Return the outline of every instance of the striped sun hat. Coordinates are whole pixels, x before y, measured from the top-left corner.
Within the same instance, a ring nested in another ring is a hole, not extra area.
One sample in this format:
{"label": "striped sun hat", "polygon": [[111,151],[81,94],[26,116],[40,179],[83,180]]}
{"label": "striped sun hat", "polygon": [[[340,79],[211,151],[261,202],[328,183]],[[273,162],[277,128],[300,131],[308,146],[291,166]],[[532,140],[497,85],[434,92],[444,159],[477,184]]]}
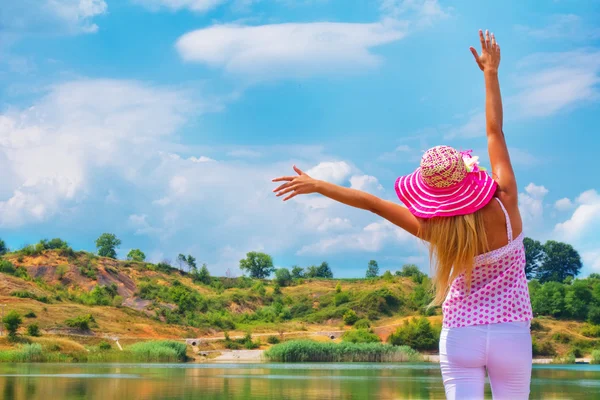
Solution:
{"label": "striped sun hat", "polygon": [[421,160],[420,167],[410,175],[398,177],[395,187],[399,199],[406,205],[413,215],[421,218],[446,217],[470,214],[482,208],[491,200],[495,193],[497,184],[487,173],[485,169],[478,167],[478,157],[473,157],[470,151],[461,152],[449,146],[437,146],[426,151]]}

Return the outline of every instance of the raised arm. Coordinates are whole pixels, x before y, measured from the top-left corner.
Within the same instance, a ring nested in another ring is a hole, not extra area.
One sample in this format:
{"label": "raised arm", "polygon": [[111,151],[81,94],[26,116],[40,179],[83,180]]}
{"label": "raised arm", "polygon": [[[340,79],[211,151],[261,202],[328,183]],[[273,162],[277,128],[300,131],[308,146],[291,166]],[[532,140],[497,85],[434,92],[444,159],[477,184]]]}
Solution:
{"label": "raised arm", "polygon": [[516,205],[518,190],[516,181],[503,131],[503,112],[501,95],[498,77],[498,69],[500,62],[500,47],[496,41],[495,36],[486,31],[484,35],[480,29],[479,34],[482,48],[480,56],[473,47],[469,48],[473,54],[478,65],[484,74],[486,97],[486,129],[488,141],[488,150],[493,173],[503,197]]}
{"label": "raised arm", "polygon": [[286,182],[273,190],[279,196],[288,195],[283,199],[286,201],[300,194],[318,193],[341,203],[357,208],[372,212],[384,218],[417,237],[420,225],[418,219],[411,214],[409,210],[396,203],[384,200],[365,192],[358,190],[344,187],[312,178],[295,166],[296,176],[286,176],[273,179],[273,182]]}

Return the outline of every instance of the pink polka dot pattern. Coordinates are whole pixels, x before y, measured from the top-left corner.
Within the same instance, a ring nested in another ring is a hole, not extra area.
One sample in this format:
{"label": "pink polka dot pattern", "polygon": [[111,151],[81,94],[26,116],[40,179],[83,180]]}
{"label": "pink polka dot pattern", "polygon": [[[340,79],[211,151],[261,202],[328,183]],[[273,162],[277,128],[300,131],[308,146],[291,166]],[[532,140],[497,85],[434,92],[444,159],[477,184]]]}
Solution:
{"label": "pink polka dot pattern", "polygon": [[527,321],[533,318],[525,271],[525,251],[523,241],[523,233],[502,248],[476,257],[473,272],[470,292],[466,293],[465,277],[461,274],[453,281],[448,294],[442,306],[444,327],[459,327],[497,323]]}

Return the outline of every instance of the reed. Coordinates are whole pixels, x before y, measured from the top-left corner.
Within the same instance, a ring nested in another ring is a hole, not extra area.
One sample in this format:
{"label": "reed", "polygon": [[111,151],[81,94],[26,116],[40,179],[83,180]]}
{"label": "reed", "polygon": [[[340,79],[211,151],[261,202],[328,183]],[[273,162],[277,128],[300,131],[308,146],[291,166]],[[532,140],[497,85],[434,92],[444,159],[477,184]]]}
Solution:
{"label": "reed", "polygon": [[265,352],[265,357],[271,361],[280,362],[395,362],[418,361],[422,360],[419,353],[407,346],[395,346],[387,344],[377,343],[325,343],[306,340],[299,340],[295,341],[290,341],[279,344],[273,346]]}

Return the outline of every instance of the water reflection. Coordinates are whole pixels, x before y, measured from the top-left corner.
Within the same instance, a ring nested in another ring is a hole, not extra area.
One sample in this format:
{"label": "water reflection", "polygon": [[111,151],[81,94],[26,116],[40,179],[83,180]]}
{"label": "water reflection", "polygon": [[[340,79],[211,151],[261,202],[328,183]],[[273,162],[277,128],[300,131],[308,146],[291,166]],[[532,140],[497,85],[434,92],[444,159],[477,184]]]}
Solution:
{"label": "water reflection", "polygon": [[[249,364],[169,365],[115,364],[111,365],[37,364],[16,364],[12,365],[0,365],[0,392],[4,400],[139,399],[143,400],[166,399],[368,399],[443,399],[444,395],[438,366],[434,364]],[[570,366],[558,367],[534,367],[531,398],[600,398],[600,366]]]}

